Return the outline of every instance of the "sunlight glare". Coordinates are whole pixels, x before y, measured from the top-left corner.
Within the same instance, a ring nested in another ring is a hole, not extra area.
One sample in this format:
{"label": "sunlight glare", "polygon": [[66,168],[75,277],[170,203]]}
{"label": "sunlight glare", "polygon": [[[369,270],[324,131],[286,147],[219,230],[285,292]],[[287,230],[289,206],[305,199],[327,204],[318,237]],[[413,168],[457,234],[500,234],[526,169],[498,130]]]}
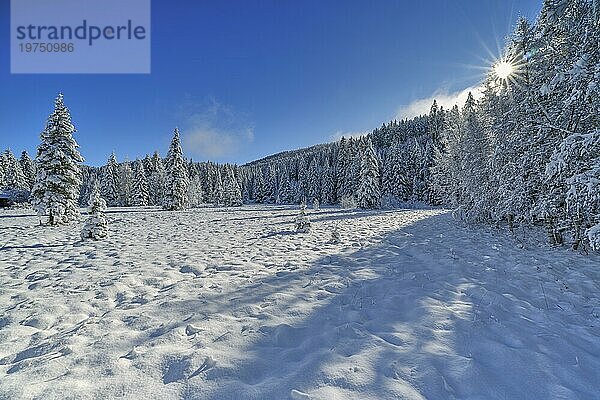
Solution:
{"label": "sunlight glare", "polygon": [[494,71],[497,77],[501,79],[505,80],[512,74],[514,70],[513,66],[509,63],[505,61],[499,61],[494,67]]}

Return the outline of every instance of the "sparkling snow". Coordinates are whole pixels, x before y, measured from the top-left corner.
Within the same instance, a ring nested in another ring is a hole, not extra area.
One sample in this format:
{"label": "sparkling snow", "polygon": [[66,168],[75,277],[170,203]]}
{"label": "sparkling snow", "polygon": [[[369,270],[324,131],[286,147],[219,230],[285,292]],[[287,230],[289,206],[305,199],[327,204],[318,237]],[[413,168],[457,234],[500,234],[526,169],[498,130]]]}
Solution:
{"label": "sparkling snow", "polygon": [[[82,223],[61,227],[39,226],[37,218],[28,210],[0,210],[0,398],[86,399],[99,398],[196,399],[600,399],[600,257],[536,245],[531,241],[487,228],[467,228],[453,221],[449,212],[438,210],[363,211],[327,209],[307,211],[312,223],[310,233],[295,233],[296,207],[246,206],[238,209],[199,209],[170,213],[151,208],[111,209],[107,215],[110,236],[105,241],[79,240]],[[331,242],[333,225],[338,224],[340,243]]]}

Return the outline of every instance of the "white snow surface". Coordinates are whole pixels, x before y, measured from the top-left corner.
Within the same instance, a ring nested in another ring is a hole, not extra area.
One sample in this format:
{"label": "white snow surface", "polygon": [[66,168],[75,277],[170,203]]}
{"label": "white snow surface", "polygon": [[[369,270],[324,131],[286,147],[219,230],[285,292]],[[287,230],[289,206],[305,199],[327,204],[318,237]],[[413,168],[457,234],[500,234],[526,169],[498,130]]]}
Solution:
{"label": "white snow surface", "polygon": [[[28,210],[0,211],[0,398],[10,399],[600,399],[600,257],[531,243],[518,246],[518,237],[488,228],[461,226],[444,210],[357,211],[328,208],[308,212],[313,225],[309,234],[293,231],[297,207],[246,206],[234,209],[204,208],[171,213],[152,208],[109,209],[107,216],[110,237],[103,241],[79,240],[82,222],[60,227],[39,226],[37,218]],[[339,223],[340,243],[329,242],[333,224]]]}

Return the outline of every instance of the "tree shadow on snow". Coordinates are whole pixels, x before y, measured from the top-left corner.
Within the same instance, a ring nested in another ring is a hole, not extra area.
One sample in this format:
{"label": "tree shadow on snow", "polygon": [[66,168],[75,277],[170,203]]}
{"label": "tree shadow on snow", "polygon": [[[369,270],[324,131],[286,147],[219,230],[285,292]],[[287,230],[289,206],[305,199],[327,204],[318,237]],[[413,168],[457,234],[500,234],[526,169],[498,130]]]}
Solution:
{"label": "tree shadow on snow", "polygon": [[[487,273],[485,259],[496,250],[493,241],[472,242],[473,233],[456,226],[447,213],[420,220],[384,236],[378,245],[361,248],[353,252],[324,256],[306,269],[291,269],[277,272],[235,292],[206,297],[206,301],[228,299],[226,308],[211,311],[221,314],[245,315],[254,322],[233,335],[251,335],[251,345],[241,351],[239,362],[232,366],[217,366],[194,373],[186,382],[184,398],[194,399],[197,395],[206,396],[205,380],[215,381],[209,398],[237,399],[289,398],[293,390],[313,392],[314,398],[351,397],[437,399],[460,398],[512,399],[549,398],[557,390],[580,384],[579,371],[564,372],[563,360],[557,357],[555,365],[537,364],[536,354],[522,347],[534,332],[547,331],[551,335],[550,328],[535,324],[520,332],[512,325],[525,324],[521,319],[502,314],[503,308],[510,309],[502,292],[512,290],[498,284],[498,274]],[[283,313],[299,316],[293,324],[266,324],[260,316],[267,312],[276,315]],[[500,303],[500,316],[490,315],[486,304]],[[510,264],[520,250],[507,249],[506,262]],[[548,372],[554,368],[563,371],[560,383]],[[537,345],[548,344],[536,336]],[[453,246],[464,245],[462,254]],[[534,315],[541,303],[532,307]],[[589,395],[593,397],[594,390],[587,388]],[[505,324],[497,322],[506,317]],[[322,304],[313,308],[315,302]]]}

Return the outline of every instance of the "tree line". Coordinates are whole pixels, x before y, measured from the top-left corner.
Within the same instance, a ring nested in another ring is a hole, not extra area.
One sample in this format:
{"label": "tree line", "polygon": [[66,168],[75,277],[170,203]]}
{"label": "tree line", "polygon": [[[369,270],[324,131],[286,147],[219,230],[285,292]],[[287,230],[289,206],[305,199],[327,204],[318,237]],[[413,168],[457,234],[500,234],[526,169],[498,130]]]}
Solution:
{"label": "tree line", "polygon": [[[466,221],[508,226],[512,230],[519,226],[544,225],[551,244],[569,243],[576,247],[600,249],[600,0],[546,0],[535,23],[521,17],[508,39],[500,61],[511,66],[508,76],[500,76],[491,68],[475,96],[470,93],[464,105],[445,109],[434,102],[428,115],[386,123],[365,136],[345,138],[335,142],[277,154],[241,166],[208,162],[195,162],[184,157],[177,128],[166,157],[162,158],[157,152],[140,160],[119,162],[113,153],[103,167],[81,166],[78,171],[76,199],[84,205],[96,183],[109,206],[153,205],[175,210],[207,204],[237,206],[246,203],[296,204],[317,202],[324,204],[366,208],[394,207],[417,202],[454,208],[457,217]],[[51,115],[34,163],[25,152],[18,161],[8,150],[0,158],[0,187],[28,191],[35,199],[38,181],[49,178],[41,167],[55,145],[44,145],[44,138],[56,123],[56,117]],[[72,160],[75,165],[82,164],[76,153]]]}

